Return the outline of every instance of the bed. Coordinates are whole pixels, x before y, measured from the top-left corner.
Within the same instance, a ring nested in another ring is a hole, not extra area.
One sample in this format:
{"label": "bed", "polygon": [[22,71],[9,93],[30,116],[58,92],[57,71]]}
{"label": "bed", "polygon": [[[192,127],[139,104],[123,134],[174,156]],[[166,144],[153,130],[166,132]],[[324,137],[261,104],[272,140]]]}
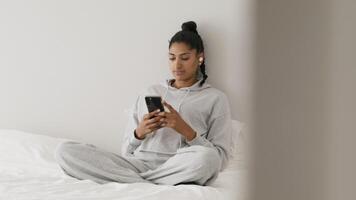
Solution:
{"label": "bed", "polygon": [[6,129],[0,129],[0,199],[4,199],[8,200],[13,199],[19,200],[44,199],[48,200],[55,199],[59,199],[63,200],[70,199],[101,200],[122,199],[126,200],[146,199],[144,200],[157,199],[168,199],[172,200],[179,199],[192,199],[196,200],[203,199],[234,199],[241,200],[246,198],[246,178],[247,172],[242,147],[242,131],[243,124],[234,120],[233,124],[235,136],[234,141],[234,149],[235,155],[225,170],[220,173],[218,178],[215,182],[208,186],[188,185],[166,186],[144,183],[124,184],[115,182],[104,184],[99,184],[89,180],[78,180],[65,174],[54,160],[54,152],[56,148],[61,142],[67,141],[70,139],[52,137],[18,130]]}

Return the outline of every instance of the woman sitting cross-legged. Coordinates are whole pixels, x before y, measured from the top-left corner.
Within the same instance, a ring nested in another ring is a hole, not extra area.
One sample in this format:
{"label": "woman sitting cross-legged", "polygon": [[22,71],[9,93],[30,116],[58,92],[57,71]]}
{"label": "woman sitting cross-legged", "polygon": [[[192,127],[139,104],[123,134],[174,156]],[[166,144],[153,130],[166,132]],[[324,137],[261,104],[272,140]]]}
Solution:
{"label": "woman sitting cross-legged", "polygon": [[[174,78],[148,88],[144,93],[139,96],[134,104],[133,111],[125,132],[125,136],[121,155],[105,151],[91,144],[86,144],[70,141],[62,143],[56,151],[56,159],[63,170],[69,175],[79,179],[89,179],[99,183],[116,182],[124,183],[147,182],[151,183],[173,185],[191,183],[189,184],[207,185],[216,179],[220,171],[224,169],[231,154],[232,131],[230,111],[228,99],[224,93],[214,88],[206,82],[205,62],[203,41],[198,33],[194,22],[187,22],[182,25],[182,30],[176,33],[169,42],[169,50],[170,70]],[[165,111],[159,111],[148,112],[145,100],[145,96],[162,96]]]}

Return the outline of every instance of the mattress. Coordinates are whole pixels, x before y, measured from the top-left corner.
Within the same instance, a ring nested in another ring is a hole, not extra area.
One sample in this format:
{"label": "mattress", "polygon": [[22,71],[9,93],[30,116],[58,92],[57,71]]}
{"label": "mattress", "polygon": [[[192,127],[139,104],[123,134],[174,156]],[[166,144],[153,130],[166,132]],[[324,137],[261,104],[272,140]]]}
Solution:
{"label": "mattress", "polygon": [[146,183],[140,183],[126,184],[113,182],[105,184],[99,184],[89,180],[79,180],[69,176],[64,173],[54,159],[54,152],[57,146],[62,142],[70,140],[63,138],[58,138],[26,132],[18,130],[0,129],[0,199],[4,199],[8,200],[13,199],[19,200],[24,199],[29,200],[34,199],[38,200],[43,199],[49,200],[54,199],[67,200],[65,199],[106,200],[117,199],[130,200],[143,199],[147,200],[152,199],[168,199],[172,200],[179,199],[192,199],[196,200],[203,199],[236,199],[241,200],[246,198],[246,179],[247,171],[244,165],[244,159],[237,155],[230,162],[227,168],[219,174],[218,178],[215,182],[208,186],[188,185],[169,186]]}

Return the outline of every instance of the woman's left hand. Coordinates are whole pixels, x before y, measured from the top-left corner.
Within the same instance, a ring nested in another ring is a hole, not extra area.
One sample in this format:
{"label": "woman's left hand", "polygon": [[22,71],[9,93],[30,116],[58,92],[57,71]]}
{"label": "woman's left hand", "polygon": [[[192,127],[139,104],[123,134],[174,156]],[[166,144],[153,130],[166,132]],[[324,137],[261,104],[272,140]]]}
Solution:
{"label": "woman's left hand", "polygon": [[196,132],[183,120],[179,114],[172,106],[165,102],[162,104],[168,108],[170,112],[162,112],[158,114],[163,117],[160,121],[161,121],[161,126],[164,127],[169,127],[175,130],[179,133],[186,137],[187,140],[189,141],[195,138],[196,136]]}

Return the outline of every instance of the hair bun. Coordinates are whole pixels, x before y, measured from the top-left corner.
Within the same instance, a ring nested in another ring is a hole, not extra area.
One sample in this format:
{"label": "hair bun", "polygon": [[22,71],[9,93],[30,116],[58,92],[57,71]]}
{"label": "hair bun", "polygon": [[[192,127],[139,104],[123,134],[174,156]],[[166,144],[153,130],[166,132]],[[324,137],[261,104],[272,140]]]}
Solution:
{"label": "hair bun", "polygon": [[184,23],[183,23],[181,27],[182,29],[182,31],[188,31],[193,32],[197,34],[198,34],[197,30],[197,26],[195,22],[193,21],[189,21]]}

